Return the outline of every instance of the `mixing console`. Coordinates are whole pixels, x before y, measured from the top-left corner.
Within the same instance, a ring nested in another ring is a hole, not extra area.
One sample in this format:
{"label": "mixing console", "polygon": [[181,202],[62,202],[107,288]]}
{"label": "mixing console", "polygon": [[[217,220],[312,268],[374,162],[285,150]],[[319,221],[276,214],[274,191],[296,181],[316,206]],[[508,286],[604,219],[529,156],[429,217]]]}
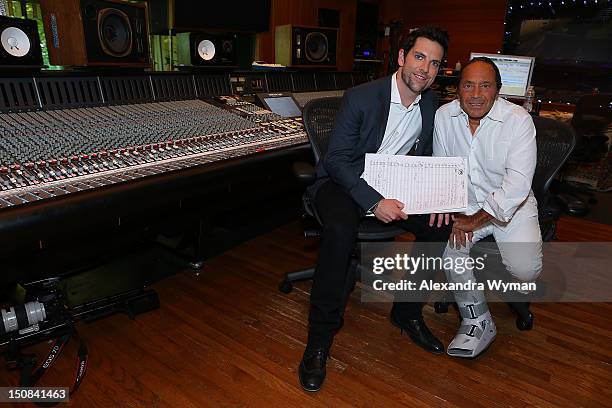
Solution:
{"label": "mixing console", "polygon": [[193,100],[12,113],[0,113],[0,209],[29,203],[164,173],[172,172],[209,163],[308,142],[300,122],[283,118],[249,103],[234,99],[215,102]]}
{"label": "mixing console", "polygon": [[277,114],[256,105],[234,97],[228,96],[220,96],[222,97],[215,98],[222,103],[227,104],[227,106],[233,108],[234,112],[242,116],[245,116],[247,119],[256,123],[274,121],[283,120],[283,117]]}

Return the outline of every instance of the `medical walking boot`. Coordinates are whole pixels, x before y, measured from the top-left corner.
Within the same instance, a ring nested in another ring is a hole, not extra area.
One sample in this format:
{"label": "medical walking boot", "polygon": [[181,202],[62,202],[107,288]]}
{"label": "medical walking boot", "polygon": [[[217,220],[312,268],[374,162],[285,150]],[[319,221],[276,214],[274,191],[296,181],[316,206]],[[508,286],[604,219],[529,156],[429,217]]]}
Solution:
{"label": "medical walking boot", "polygon": [[449,345],[447,351],[448,355],[458,357],[473,358],[479,355],[488,348],[495,338],[497,332],[486,302],[471,303],[463,302],[458,302],[460,313],[462,317],[461,325],[456,335],[453,340]]}

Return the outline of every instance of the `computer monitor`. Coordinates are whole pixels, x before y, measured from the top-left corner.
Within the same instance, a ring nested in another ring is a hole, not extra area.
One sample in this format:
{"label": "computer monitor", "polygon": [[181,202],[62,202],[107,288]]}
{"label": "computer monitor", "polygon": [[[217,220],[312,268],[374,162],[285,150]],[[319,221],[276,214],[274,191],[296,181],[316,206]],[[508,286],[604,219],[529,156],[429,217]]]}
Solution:
{"label": "computer monitor", "polygon": [[502,87],[499,95],[516,98],[521,98],[525,97],[528,88],[530,84],[535,61],[533,57],[492,54],[479,53],[471,52],[470,59],[478,57],[488,57],[496,64],[500,71],[502,83]]}
{"label": "computer monitor", "polygon": [[301,116],[301,111],[296,101],[291,93],[258,93],[257,95],[265,106],[273,112],[284,117],[296,117]]}

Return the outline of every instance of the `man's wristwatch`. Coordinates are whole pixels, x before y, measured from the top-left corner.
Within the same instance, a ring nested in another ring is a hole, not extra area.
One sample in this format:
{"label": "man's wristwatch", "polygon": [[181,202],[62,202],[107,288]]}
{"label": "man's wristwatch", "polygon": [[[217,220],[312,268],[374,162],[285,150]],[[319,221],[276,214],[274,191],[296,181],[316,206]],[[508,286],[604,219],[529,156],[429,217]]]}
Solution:
{"label": "man's wristwatch", "polygon": [[373,213],[376,209],[381,200],[380,200],[374,204],[369,210],[368,212]]}

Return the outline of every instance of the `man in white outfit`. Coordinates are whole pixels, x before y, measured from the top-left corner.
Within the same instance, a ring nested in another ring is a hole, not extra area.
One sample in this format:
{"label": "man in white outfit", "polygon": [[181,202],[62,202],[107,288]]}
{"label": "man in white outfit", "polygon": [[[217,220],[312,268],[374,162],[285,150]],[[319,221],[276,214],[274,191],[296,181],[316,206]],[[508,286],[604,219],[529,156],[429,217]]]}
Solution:
{"label": "man in white outfit", "polygon": [[[498,245],[504,265],[514,278],[522,282],[533,282],[542,270],[542,242],[538,219],[537,203],[531,188],[536,162],[535,128],[530,115],[521,107],[498,97],[502,83],[499,70],[489,58],[475,58],[464,67],[460,75],[459,99],[440,107],[436,114],[434,127],[433,156],[466,157],[468,164],[468,208],[465,214],[453,216],[454,221],[451,235],[444,254],[445,258],[468,258],[473,243],[492,234]],[[449,355],[461,357],[475,357],[486,349],[496,336],[496,330],[482,290],[454,291],[462,318],[461,328],[447,349]],[[446,270],[447,281],[457,283],[476,282],[472,268],[457,268],[458,270]],[[444,215],[439,214],[438,225],[443,222]],[[431,215],[430,224],[435,222],[435,215]],[[454,265],[467,265],[463,259],[463,264],[455,261]]]}

